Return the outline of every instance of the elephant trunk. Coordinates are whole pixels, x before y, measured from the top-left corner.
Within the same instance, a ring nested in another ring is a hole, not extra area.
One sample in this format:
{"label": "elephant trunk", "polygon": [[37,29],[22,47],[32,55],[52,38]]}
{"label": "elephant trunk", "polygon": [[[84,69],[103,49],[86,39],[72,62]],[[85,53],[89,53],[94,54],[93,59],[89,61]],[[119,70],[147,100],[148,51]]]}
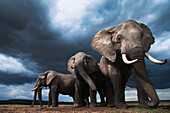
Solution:
{"label": "elephant trunk", "polygon": [[85,69],[83,65],[81,64],[80,63],[78,67],[77,65],[77,70],[80,75],[87,83],[91,88],[93,90],[97,90],[97,89],[94,83],[87,73],[86,74]]}
{"label": "elephant trunk", "polygon": [[[143,52],[142,48],[134,48],[130,54],[129,53],[129,58],[132,59],[138,59],[138,61],[132,64],[132,75],[134,79],[136,87],[138,91],[138,96],[140,104],[141,103],[147,104],[148,107],[154,107],[158,105],[159,103],[159,99],[155,90],[151,82],[149,77],[145,66],[144,55],[144,50]],[[149,99],[150,97],[150,101]]]}

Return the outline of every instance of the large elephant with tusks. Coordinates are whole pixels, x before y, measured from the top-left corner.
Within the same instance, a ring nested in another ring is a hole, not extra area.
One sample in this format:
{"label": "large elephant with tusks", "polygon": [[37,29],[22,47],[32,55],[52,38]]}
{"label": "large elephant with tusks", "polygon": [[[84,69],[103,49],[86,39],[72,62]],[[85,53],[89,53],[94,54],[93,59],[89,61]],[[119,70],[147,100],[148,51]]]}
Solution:
{"label": "large elephant with tusks", "polygon": [[[142,23],[137,23],[136,21],[130,20],[126,20],[128,21],[123,22],[117,26],[109,27],[102,30],[95,35],[91,42],[91,47],[95,50],[103,55],[100,61],[100,69],[104,75],[110,79],[113,86],[114,94],[114,104],[119,108],[126,108],[127,106],[125,102],[125,95],[124,97],[125,86],[127,82],[130,75],[132,74],[137,90],[138,95],[138,100],[141,107],[147,108],[151,108],[157,106],[159,103],[159,99],[155,90],[148,75],[145,63],[144,57],[148,58],[151,61],[157,64],[165,64],[167,61],[167,59],[162,61],[157,60],[152,57],[148,54],[150,47],[154,42],[154,38],[151,31],[150,30],[146,25]],[[110,101],[113,95],[110,95]],[[109,103],[109,104],[113,104],[111,101],[107,103]]]}

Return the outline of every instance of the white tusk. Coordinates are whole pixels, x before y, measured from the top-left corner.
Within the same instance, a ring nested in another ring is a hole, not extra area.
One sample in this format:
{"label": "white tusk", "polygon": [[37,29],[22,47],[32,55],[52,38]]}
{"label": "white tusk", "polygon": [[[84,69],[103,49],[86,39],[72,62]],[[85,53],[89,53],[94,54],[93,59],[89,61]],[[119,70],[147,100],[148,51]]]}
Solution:
{"label": "white tusk", "polygon": [[31,90],[34,91],[35,91],[38,87],[38,86],[33,89]]}
{"label": "white tusk", "polygon": [[130,61],[126,58],[126,54],[122,54],[122,58],[124,62],[124,63],[129,64],[135,63],[138,59],[133,59],[135,60]]}
{"label": "white tusk", "polygon": [[146,52],[145,51],[145,55],[147,59],[157,64],[163,64],[167,63],[167,59],[163,60],[160,61],[156,59],[151,56]]}
{"label": "white tusk", "polygon": [[125,87],[125,88],[130,89],[132,89],[130,87],[126,86]]}

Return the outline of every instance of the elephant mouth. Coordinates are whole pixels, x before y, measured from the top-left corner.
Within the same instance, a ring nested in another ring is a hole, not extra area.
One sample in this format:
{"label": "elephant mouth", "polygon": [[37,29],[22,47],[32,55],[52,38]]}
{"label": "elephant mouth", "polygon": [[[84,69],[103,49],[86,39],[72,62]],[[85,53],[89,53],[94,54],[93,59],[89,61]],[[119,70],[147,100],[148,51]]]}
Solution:
{"label": "elephant mouth", "polygon": [[[163,60],[161,60],[161,61],[154,58],[150,55],[148,54],[150,53],[145,52],[144,53],[143,57],[144,56],[150,61],[156,64],[161,64],[159,65],[166,64],[167,63],[167,59]],[[132,64],[138,61],[138,59],[128,60],[126,54],[123,53],[122,55],[122,59],[125,64]],[[143,52],[143,51],[140,50],[139,52]],[[136,49],[136,48],[135,47],[135,49]]]}

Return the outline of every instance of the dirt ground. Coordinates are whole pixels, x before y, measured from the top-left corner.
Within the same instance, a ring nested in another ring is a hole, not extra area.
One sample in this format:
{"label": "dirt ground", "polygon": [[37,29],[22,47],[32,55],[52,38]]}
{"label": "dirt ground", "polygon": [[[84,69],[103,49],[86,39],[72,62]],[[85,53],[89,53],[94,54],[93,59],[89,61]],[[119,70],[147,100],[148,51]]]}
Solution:
{"label": "dirt ground", "polygon": [[70,105],[59,105],[59,107],[55,107],[55,108],[45,106],[41,107],[37,105],[33,107],[31,107],[28,105],[0,105],[0,113],[56,113],[60,112],[71,113],[118,113],[131,113],[140,112],[144,113],[148,112],[161,113],[170,113],[170,103],[160,103],[160,104],[157,108],[153,109],[142,109],[137,106],[129,105],[129,108],[127,109],[120,109],[105,107],[82,107],[74,108]]}

